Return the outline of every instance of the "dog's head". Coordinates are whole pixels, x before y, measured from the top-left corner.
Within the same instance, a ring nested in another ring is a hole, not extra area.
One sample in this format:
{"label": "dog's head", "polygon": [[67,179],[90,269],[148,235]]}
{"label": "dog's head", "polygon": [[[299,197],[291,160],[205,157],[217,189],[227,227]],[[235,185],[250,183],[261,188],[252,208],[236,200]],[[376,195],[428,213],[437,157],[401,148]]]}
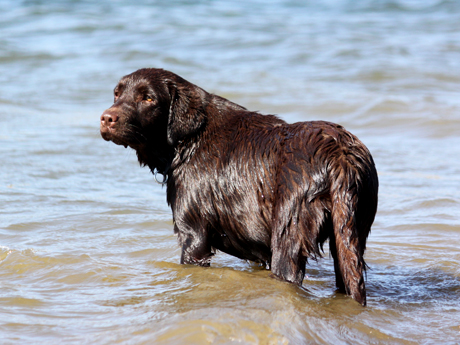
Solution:
{"label": "dog's head", "polygon": [[160,69],[141,69],[122,78],[114,90],[114,104],[102,114],[100,125],[101,136],[106,140],[110,140],[119,145],[128,146],[138,150],[146,146],[161,146],[168,145],[174,147],[181,141],[198,133],[206,123],[205,108],[205,102],[206,92],[194,84],[190,83],[173,73]]}

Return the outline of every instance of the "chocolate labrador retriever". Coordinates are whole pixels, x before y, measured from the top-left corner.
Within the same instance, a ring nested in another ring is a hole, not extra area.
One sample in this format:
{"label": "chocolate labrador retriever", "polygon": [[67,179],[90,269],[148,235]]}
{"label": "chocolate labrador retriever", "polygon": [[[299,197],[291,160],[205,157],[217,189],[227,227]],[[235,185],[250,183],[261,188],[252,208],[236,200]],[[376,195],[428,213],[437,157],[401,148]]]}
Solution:
{"label": "chocolate labrador retriever", "polygon": [[237,257],[269,266],[274,276],[302,286],[307,260],[322,257],[323,243],[328,239],[331,254],[333,258],[337,288],[362,304],[366,304],[365,282],[363,276],[366,266],[363,256],[367,238],[377,210],[378,178],[372,156],[363,143],[340,125],[322,121],[302,122],[290,124],[273,115],[264,115],[250,111],[222,97],[209,93],[171,72],[160,69],[141,69],[122,78],[114,90],[114,104],[101,115],[100,131],[104,139],[134,149],[141,164],[164,176],[167,187],[167,200],[173,211],[174,229],[182,248],[181,263],[208,266],[217,249]]}

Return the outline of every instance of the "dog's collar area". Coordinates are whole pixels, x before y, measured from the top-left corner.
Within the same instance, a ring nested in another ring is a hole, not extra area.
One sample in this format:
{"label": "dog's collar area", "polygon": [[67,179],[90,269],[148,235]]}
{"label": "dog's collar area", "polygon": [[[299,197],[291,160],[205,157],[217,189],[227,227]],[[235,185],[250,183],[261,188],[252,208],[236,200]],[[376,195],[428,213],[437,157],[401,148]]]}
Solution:
{"label": "dog's collar area", "polygon": [[[167,185],[168,177],[166,174],[167,173],[160,173],[156,168],[154,172],[153,171],[154,178],[157,183],[162,185],[163,187],[166,183]],[[159,180],[157,177],[158,173],[159,174],[163,176],[162,180]]]}

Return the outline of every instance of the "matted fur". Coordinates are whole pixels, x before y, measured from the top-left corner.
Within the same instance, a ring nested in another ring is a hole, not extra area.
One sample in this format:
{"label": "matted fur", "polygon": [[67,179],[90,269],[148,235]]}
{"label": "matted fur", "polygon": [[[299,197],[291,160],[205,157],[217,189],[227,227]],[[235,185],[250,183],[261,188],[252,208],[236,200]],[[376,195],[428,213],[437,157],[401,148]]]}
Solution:
{"label": "matted fur", "polygon": [[335,270],[337,288],[365,306],[366,296],[363,274],[366,267],[363,257],[367,238],[377,210],[378,179],[372,156],[362,142],[339,125],[323,121],[287,123],[275,116],[252,112],[223,98],[209,93],[173,73],[159,69],[142,69],[122,78],[116,87],[114,104],[101,116],[101,134],[104,139],[136,150],[139,162],[167,176],[167,200],[173,211],[174,229],[182,249],[181,263],[208,266],[215,251],[220,250],[234,256],[268,265],[276,277],[300,285],[303,281],[307,259],[321,257],[323,243],[329,239]]}

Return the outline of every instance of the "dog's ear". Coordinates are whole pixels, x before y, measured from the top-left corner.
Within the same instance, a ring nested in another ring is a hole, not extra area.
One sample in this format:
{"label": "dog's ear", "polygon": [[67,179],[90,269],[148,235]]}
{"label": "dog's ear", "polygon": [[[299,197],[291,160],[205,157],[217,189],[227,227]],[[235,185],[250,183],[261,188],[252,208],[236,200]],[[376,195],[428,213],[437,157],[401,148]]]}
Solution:
{"label": "dog's ear", "polygon": [[170,105],[167,129],[167,138],[168,144],[174,146],[183,139],[191,137],[199,132],[206,122],[205,105],[205,91],[190,83],[183,81],[186,83],[171,81],[169,81],[168,86],[170,97]]}

